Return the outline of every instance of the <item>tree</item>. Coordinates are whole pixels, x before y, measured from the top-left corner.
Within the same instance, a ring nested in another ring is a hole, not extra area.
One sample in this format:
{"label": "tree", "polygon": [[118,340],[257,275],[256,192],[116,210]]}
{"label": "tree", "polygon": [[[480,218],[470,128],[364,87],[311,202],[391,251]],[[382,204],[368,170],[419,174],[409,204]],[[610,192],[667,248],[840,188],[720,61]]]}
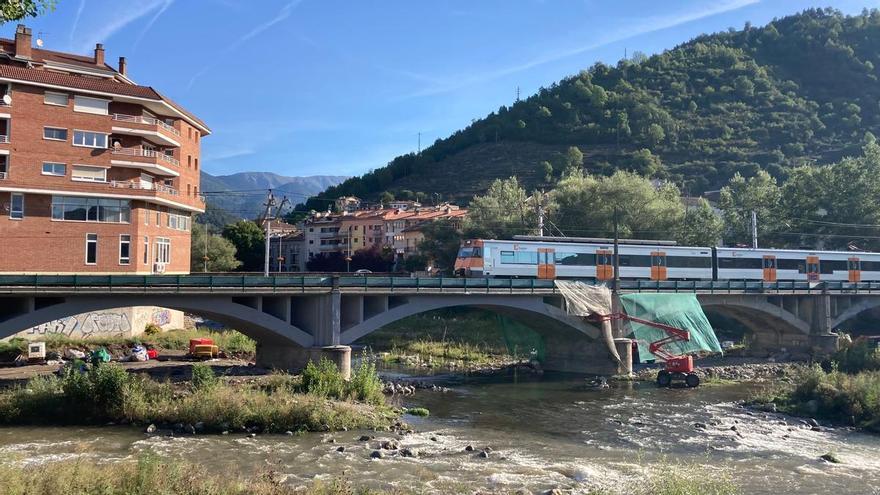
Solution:
{"label": "tree", "polygon": [[584,160],[584,155],[577,146],[572,146],[567,149],[565,157],[565,165],[564,169],[567,171],[575,169],[582,169]]}
{"label": "tree", "polygon": [[652,122],[648,128],[647,133],[648,139],[652,146],[655,146],[659,144],[664,140],[666,136],[662,126]]}
{"label": "tree", "polygon": [[569,236],[598,237],[609,237],[613,235],[614,220],[616,215],[621,238],[668,238],[673,235],[684,213],[678,189],[672,184],[661,184],[658,188],[649,180],[634,173],[619,171],[608,177],[595,177],[579,171],[563,178],[551,193],[550,216],[553,223],[564,233]]}
{"label": "tree", "polygon": [[[192,229],[191,254],[191,272],[224,272],[236,270],[242,263],[236,257],[236,248],[230,241],[223,237],[211,234],[205,234],[203,225],[194,224]],[[205,257],[206,255],[208,259],[206,271]],[[206,240],[207,242],[207,255],[206,252]]]}
{"label": "tree", "polygon": [[675,240],[681,245],[690,246],[717,246],[721,240],[724,228],[724,224],[719,215],[714,212],[709,204],[707,200],[701,198],[697,206],[686,211],[680,227],[677,231]]}
{"label": "tree", "polygon": [[544,182],[551,183],[554,177],[553,172],[554,172],[552,164],[548,161],[541,161],[541,170],[543,174],[544,178]]}
{"label": "tree", "polygon": [[36,17],[55,10],[57,0],[2,0],[0,3],[0,23],[22,20],[27,17]]}
{"label": "tree", "polygon": [[384,205],[386,205],[395,200],[395,198],[394,194],[388,191],[383,191],[379,196],[379,202]]}
{"label": "tree", "polygon": [[481,196],[475,196],[470,205],[468,215],[465,221],[465,231],[468,237],[505,239],[518,234],[525,234],[533,231],[536,224],[536,215],[533,209],[526,206],[527,195],[525,190],[521,187],[516,177],[511,177],[505,180],[497,179],[493,182],[485,195]]}
{"label": "tree", "polygon": [[729,245],[751,245],[751,211],[756,212],[758,223],[758,235],[759,239],[769,236],[765,241],[773,240],[772,234],[786,228],[781,201],[782,196],[776,180],[765,171],[761,171],[756,175],[746,180],[737,172],[726,187],[722,188],[720,194],[719,205],[725,225],[725,242]]}
{"label": "tree", "polygon": [[255,222],[247,220],[241,220],[241,221],[225,226],[222,232],[222,236],[234,245],[237,253],[238,258],[242,263],[241,269],[245,271],[262,271],[264,266],[265,235],[263,231]]}
{"label": "tree", "polygon": [[424,268],[429,262],[438,272],[451,274],[463,236],[461,232],[453,221],[449,219],[439,219],[422,226],[422,232],[425,238],[419,243],[418,250],[427,259],[427,263],[421,267]]}

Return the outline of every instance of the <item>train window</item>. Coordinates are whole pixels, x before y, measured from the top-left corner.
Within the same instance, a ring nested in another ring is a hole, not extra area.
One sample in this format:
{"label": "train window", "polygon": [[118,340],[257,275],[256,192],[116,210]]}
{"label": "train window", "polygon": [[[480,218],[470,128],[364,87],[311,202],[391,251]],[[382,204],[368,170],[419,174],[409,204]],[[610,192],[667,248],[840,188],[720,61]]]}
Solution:
{"label": "train window", "polygon": [[500,252],[501,262],[504,263],[515,263],[515,253],[512,251],[502,251]]}
{"label": "train window", "polygon": [[538,264],[538,252],[516,251],[518,252],[510,251],[501,251],[500,257],[502,263],[513,264]]}
{"label": "train window", "polygon": [[719,269],[761,269],[762,265],[762,259],[758,258],[726,258],[718,257],[718,265]]}
{"label": "train window", "polygon": [[848,260],[848,270],[855,271],[861,270],[861,266],[860,260],[856,259],[854,260]]}
{"label": "train window", "polygon": [[846,261],[840,260],[821,260],[820,268],[822,274],[830,274],[836,271],[846,271],[848,266]]}
{"label": "train window", "polygon": [[[622,254],[619,256],[620,260],[620,266],[637,267],[651,267],[651,256],[647,255],[624,255]],[[613,255],[612,258],[613,261]]]}
{"label": "train window", "polygon": [[777,258],[777,268],[780,270],[796,270],[803,274],[803,260],[793,259]]}
{"label": "train window", "polygon": [[665,266],[666,264],[666,257],[663,255],[653,255],[652,258],[652,266]]}
{"label": "train window", "polygon": [[474,247],[472,252],[471,257],[475,257],[477,258],[482,257],[482,248],[478,247]]}
{"label": "train window", "polygon": [[814,263],[807,263],[807,273],[820,273],[820,263],[816,262]]}
{"label": "train window", "polygon": [[670,268],[711,268],[711,257],[681,256],[667,256],[667,266]]}
{"label": "train window", "polygon": [[[578,266],[592,266],[596,264],[596,255],[587,253],[557,253],[555,255],[555,260],[557,265]],[[608,264],[610,264],[610,256],[608,256]]]}
{"label": "train window", "polygon": [[880,262],[874,261],[860,261],[861,270],[863,271],[880,272]]}
{"label": "train window", "polygon": [[768,269],[776,268],[776,259],[774,258],[764,258],[763,261],[763,268]]}
{"label": "train window", "polygon": [[471,257],[473,252],[474,248],[464,247],[466,248],[461,248],[458,254],[459,259],[460,258],[466,258]]}

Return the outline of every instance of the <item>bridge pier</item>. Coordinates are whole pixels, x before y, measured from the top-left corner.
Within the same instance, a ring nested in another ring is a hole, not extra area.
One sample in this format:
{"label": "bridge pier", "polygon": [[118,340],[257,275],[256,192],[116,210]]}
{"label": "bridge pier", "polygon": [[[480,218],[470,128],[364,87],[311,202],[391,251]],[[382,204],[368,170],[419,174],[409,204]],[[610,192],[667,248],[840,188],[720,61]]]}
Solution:
{"label": "bridge pier", "polygon": [[293,371],[302,371],[310,361],[317,363],[322,359],[327,359],[335,364],[344,378],[349,380],[351,372],[351,347],[343,345],[337,345],[307,348],[296,346],[272,345],[262,345],[258,342],[256,356],[256,364],[261,367]]}

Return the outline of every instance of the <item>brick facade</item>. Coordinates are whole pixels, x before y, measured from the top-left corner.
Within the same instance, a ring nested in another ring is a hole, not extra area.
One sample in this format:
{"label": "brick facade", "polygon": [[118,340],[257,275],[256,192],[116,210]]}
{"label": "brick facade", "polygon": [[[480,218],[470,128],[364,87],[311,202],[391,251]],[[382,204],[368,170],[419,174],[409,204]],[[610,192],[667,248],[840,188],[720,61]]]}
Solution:
{"label": "brick facade", "polygon": [[[0,273],[189,273],[190,261],[190,227],[192,214],[204,211],[204,202],[199,194],[200,140],[211,131],[194,116],[148,87],[134,85],[125,75],[102,62],[103,54],[92,58],[37,49],[21,50],[30,44],[30,30],[19,25],[15,40],[0,40],[0,90],[5,86],[10,103],[0,102]],[[121,237],[129,242],[128,262],[120,257]],[[94,256],[87,255],[89,234],[97,235]],[[46,127],[64,131],[51,131],[58,140],[45,135]],[[99,142],[93,147],[79,145],[92,139]],[[76,130],[97,133],[78,138]],[[49,174],[44,169],[45,163],[55,164]],[[18,212],[19,198],[23,197],[23,212]]]}

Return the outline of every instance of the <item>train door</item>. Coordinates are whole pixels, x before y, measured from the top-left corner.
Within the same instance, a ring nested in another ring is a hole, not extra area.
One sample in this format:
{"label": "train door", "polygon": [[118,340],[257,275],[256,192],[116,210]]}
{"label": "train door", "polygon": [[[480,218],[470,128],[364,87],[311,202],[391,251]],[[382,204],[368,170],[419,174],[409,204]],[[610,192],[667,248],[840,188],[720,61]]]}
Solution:
{"label": "train door", "polygon": [[600,281],[606,281],[614,278],[613,269],[614,271],[613,262],[613,252],[609,250],[604,250],[600,249],[596,251],[596,278]]}
{"label": "train door", "polygon": [[763,281],[768,282],[777,282],[777,261],[775,256],[767,255],[763,257],[762,263],[763,271]]}
{"label": "train door", "polygon": [[820,281],[820,261],[818,256],[806,256],[806,272],[808,281]]}
{"label": "train door", "polygon": [[656,252],[651,252],[651,280],[667,280],[667,264],[666,253],[664,252],[654,251]]}
{"label": "train door", "polygon": [[538,248],[538,279],[556,279],[555,258],[555,250],[552,248]]}
{"label": "train door", "polygon": [[848,282],[861,282],[861,266],[860,259],[856,257],[848,258],[847,264],[848,272]]}

